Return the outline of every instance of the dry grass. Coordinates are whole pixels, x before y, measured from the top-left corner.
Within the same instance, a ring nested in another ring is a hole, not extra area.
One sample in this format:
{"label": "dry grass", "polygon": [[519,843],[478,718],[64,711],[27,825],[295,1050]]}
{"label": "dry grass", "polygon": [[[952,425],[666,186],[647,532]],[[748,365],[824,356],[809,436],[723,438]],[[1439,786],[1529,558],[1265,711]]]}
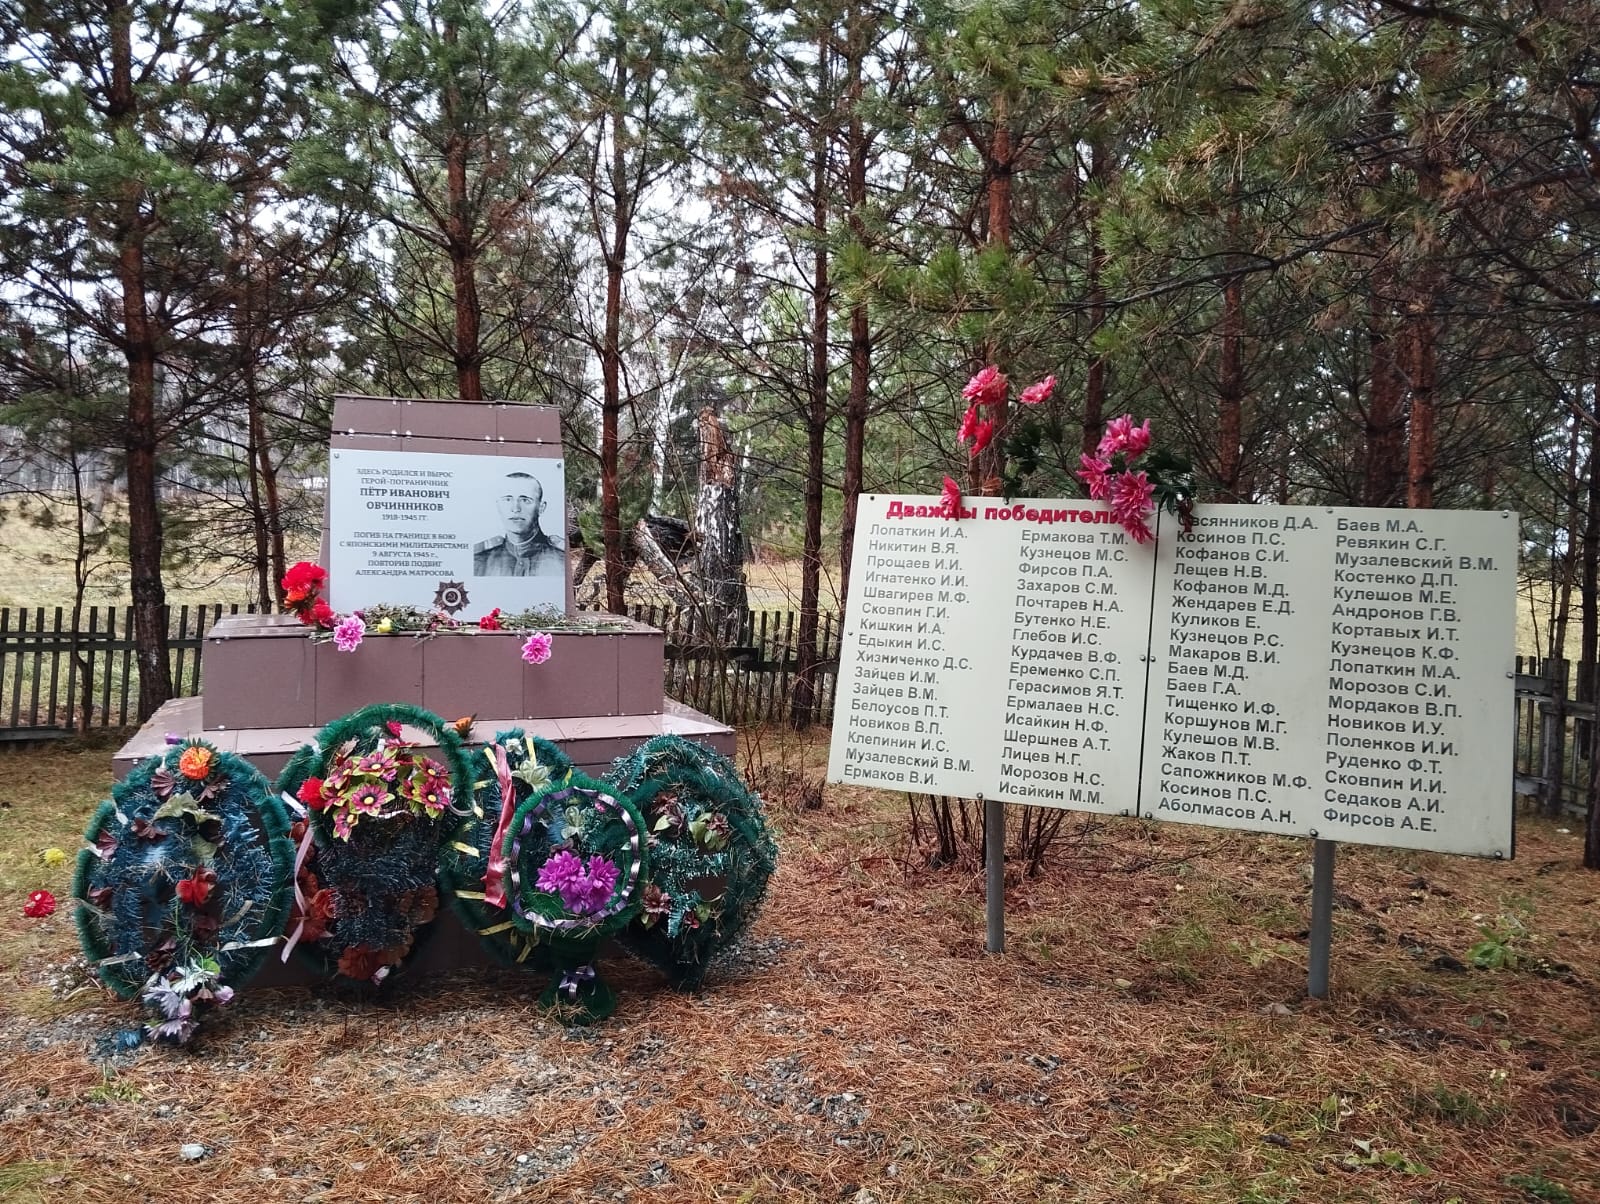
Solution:
{"label": "dry grass", "polygon": [[[973,870],[925,871],[904,841],[904,797],[829,786],[823,810],[803,810],[783,789],[771,800],[784,854],[770,904],[745,948],[698,997],[671,994],[644,970],[613,958],[608,969],[623,992],[620,1013],[594,1032],[567,1030],[538,1013],[528,981],[491,974],[450,976],[373,1004],[296,991],[246,991],[190,1053],[146,1049],[112,1068],[90,1060],[90,1040],[131,1022],[132,1010],[93,993],[56,1001],[46,983],[74,950],[70,918],[21,919],[24,890],[67,883],[34,859],[45,841],[68,845],[106,781],[105,749],[58,749],[0,758],[10,807],[0,833],[0,1042],[0,1198],[87,1201],[463,1200],[806,1201],[1452,1201],[1600,1199],[1600,1026],[1589,976],[1600,952],[1600,877],[1578,869],[1578,839],[1538,820],[1524,824],[1514,864],[1352,848],[1341,851],[1333,1000],[1303,1000],[1308,848],[1300,842],[1122,822],[1080,829],[1065,861],[1010,892],[1007,955],[983,954],[981,881]],[[801,747],[770,731],[746,746],[774,785],[821,776],[822,740]],[[1499,916],[1517,917],[1520,969],[1492,972],[1449,969]],[[179,1161],[183,1142],[211,1147],[201,1163]]]}

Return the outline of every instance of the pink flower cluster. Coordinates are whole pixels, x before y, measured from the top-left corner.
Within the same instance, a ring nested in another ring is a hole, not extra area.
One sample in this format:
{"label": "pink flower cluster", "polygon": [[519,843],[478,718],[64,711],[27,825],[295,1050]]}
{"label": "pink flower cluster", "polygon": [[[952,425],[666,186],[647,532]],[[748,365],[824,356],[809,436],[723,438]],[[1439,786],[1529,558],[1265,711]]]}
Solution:
{"label": "pink flower cluster", "polygon": [[1144,470],[1135,471],[1133,465],[1149,448],[1151,440],[1150,421],[1135,426],[1131,414],[1110,420],[1094,456],[1081,455],[1079,476],[1085,483],[1092,499],[1110,501],[1113,516],[1138,544],[1148,542],[1154,535],[1147,521],[1154,510],[1153,486]]}
{"label": "pink flower cluster", "polygon": [[[994,365],[988,365],[972,378],[961,393],[969,403],[958,430],[958,445],[965,445],[970,438],[973,444],[969,454],[974,457],[987,447],[996,433],[996,422],[982,417],[980,407],[999,404],[1007,398],[1010,380]],[[1052,374],[1023,390],[1018,399],[1025,405],[1037,405],[1049,398],[1055,386],[1055,378]]]}
{"label": "pink flower cluster", "polygon": [[536,882],[538,890],[559,894],[566,910],[579,915],[592,915],[601,911],[611,899],[620,875],[620,869],[616,864],[597,855],[589,857],[586,862],[570,851],[563,850],[548,859],[540,870]]}

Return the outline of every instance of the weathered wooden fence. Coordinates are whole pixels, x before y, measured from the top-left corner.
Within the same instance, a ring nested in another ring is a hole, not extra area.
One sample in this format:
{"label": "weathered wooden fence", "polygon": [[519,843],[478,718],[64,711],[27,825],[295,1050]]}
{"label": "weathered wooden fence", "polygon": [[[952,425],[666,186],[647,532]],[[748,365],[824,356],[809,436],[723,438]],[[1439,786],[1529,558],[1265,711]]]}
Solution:
{"label": "weathered wooden fence", "polygon": [[1519,657],[1517,661],[1516,696],[1516,792],[1534,797],[1551,813],[1585,814],[1587,809],[1591,759],[1595,752],[1595,703],[1576,701],[1576,663],[1562,659]]}
{"label": "weathered wooden fence", "polygon": [[[136,719],[138,686],[130,607],[98,606],[84,609],[75,630],[69,608],[0,608],[0,741],[50,738],[77,730],[128,726]],[[666,688],[669,695],[730,723],[776,721],[788,715],[798,669],[798,611],[752,611],[730,642],[707,637],[693,613],[660,607],[635,607],[632,616],[666,633]],[[254,611],[256,607],[210,603],[169,607],[169,635],[174,686],[179,695],[197,694],[202,688],[202,651],[205,632],[224,614]],[[818,627],[818,656],[809,714],[812,723],[830,722],[836,688],[840,632],[836,615],[823,614]]]}

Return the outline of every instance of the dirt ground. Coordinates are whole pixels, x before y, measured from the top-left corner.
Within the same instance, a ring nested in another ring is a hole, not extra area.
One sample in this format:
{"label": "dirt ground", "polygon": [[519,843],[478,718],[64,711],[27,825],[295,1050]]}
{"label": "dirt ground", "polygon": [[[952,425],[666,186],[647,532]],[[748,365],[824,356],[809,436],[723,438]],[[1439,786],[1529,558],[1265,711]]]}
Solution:
{"label": "dirt ground", "polygon": [[909,841],[905,796],[828,786],[813,810],[826,733],[802,744],[768,731],[746,743],[780,836],[781,864],[765,913],[697,995],[673,994],[647,969],[613,956],[601,968],[622,993],[618,1014],[594,1029],[564,1028],[537,1009],[538,980],[496,970],[399,983],[375,1001],[310,990],[244,990],[186,1052],[154,1047],[106,1058],[105,1041],[136,1014],[86,982],[68,905],[43,921],[20,914],[29,889],[67,894],[71,868],[45,866],[44,848],[74,849],[90,809],[109,786],[109,749],[97,744],[0,755],[0,1199],[23,1201],[774,1201],[933,1202],[980,1201],[1600,1201],[1600,1025],[1594,987],[1600,941],[1600,875],[1579,869],[1580,828],[1537,818],[1521,823],[1517,859],[1509,864],[1349,846],[1339,851],[1332,999],[1305,999],[1309,846],[1200,828],[1071,817],[1042,877],[1010,884],[1005,955],[984,954],[982,879],[973,860],[935,870]]}

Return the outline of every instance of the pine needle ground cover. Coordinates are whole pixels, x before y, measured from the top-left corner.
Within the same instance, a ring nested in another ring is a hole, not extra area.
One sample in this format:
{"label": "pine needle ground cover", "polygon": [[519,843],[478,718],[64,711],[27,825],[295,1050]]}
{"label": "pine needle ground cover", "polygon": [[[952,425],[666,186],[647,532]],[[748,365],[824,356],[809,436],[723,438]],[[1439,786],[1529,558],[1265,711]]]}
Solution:
{"label": "pine needle ground cover", "polygon": [[1541,819],[1523,822],[1513,864],[1348,847],[1340,850],[1332,1001],[1303,1000],[1310,849],[1300,842],[1137,823],[1072,822],[1044,877],[1011,887],[1006,956],[983,954],[981,876],[974,867],[929,870],[907,843],[904,796],[829,787],[821,810],[804,807],[825,758],[824,733],[803,744],[761,732],[753,784],[766,790],[782,853],[768,902],[734,957],[713,967],[702,995],[674,994],[651,968],[614,959],[622,1006],[604,1025],[571,1030],[549,1020],[535,1002],[540,980],[502,970],[430,979],[378,1002],[330,991],[248,989],[184,1053],[156,1048],[101,1058],[96,1044],[136,1017],[86,978],[68,906],[41,920],[21,914],[30,890],[68,894],[71,864],[46,865],[44,849],[71,851],[109,782],[107,745],[0,753],[0,1199],[55,1201],[497,1200],[770,1201],[1590,1201],[1600,1199],[1600,1022],[1592,983],[1600,963],[1600,877],[1578,869],[1579,837]]}

